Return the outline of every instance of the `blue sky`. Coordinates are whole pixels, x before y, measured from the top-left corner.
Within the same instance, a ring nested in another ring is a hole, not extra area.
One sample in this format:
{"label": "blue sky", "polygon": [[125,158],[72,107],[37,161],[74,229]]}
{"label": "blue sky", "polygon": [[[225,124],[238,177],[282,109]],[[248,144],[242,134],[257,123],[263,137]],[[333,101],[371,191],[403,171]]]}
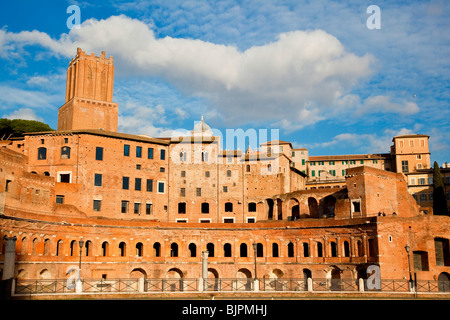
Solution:
{"label": "blue sky", "polygon": [[[431,159],[441,164],[450,160],[450,3],[444,0],[426,1],[259,1],[164,1],[144,0],[133,2],[122,0],[96,1],[18,1],[3,2],[0,6],[0,116],[41,120],[56,128],[58,108],[64,103],[66,67],[78,48],[99,55],[103,50],[114,57],[115,67],[114,101],[119,103],[119,131],[154,136],[170,136],[173,130],[184,128],[190,130],[202,114],[210,126],[223,132],[227,129],[279,129],[279,139],[293,142],[294,147],[307,147],[312,155],[353,154],[389,152],[393,135],[417,133],[430,135]],[[69,29],[66,23],[71,14],[66,12],[69,5],[78,5],[81,13],[80,29]],[[371,14],[366,11],[371,4],[380,7],[380,29],[369,29],[366,23]]]}

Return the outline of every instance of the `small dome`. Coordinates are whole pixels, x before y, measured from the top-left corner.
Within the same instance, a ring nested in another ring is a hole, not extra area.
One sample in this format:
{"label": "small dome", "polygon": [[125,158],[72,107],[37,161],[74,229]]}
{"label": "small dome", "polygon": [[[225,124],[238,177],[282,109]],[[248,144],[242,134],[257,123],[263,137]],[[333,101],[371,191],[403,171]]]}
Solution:
{"label": "small dome", "polygon": [[201,117],[201,121],[194,125],[193,134],[196,135],[212,135],[212,131],[209,125],[208,125],[204,122],[203,116]]}

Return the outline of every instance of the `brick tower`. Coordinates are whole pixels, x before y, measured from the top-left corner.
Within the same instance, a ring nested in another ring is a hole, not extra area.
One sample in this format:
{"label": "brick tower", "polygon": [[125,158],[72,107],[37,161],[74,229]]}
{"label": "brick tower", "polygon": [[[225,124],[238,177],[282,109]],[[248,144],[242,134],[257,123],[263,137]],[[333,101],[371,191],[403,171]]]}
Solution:
{"label": "brick tower", "polygon": [[57,130],[98,129],[117,132],[118,122],[118,104],[112,102],[113,94],[114,69],[112,57],[105,59],[105,51],[102,52],[100,57],[96,57],[93,52],[90,56],[86,54],[79,47],[77,53],[70,63],[67,72],[66,97],[64,105],[59,108]]}

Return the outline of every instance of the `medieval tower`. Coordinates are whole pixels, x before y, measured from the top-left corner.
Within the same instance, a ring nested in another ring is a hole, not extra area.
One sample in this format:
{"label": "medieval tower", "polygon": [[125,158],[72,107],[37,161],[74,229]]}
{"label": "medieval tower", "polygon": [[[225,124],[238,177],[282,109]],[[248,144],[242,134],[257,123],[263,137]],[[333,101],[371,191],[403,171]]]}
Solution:
{"label": "medieval tower", "polygon": [[94,54],[88,55],[78,47],[77,54],[70,63],[67,72],[66,96],[65,103],[59,110],[57,130],[99,129],[116,132],[118,124],[118,104],[113,102],[112,103],[113,93],[114,71],[113,58],[105,58],[105,52],[102,52],[100,57],[96,57]]}

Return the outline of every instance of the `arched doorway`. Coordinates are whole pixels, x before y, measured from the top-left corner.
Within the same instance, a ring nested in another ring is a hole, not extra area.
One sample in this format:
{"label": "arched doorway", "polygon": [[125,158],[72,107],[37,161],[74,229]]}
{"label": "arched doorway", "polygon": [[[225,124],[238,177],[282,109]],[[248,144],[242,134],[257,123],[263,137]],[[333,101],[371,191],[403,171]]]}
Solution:
{"label": "arched doorway", "polygon": [[252,276],[251,272],[247,269],[246,268],[243,268],[239,269],[236,275],[236,277],[235,290],[240,291],[251,291],[252,289]]}
{"label": "arched doorway", "polygon": [[176,268],[171,268],[168,272],[166,278],[168,278],[164,280],[163,290],[174,292],[177,291],[183,291],[184,289],[183,280],[184,276],[182,271],[180,269]]}
{"label": "arched doorway", "polygon": [[270,290],[281,291],[283,291],[283,283],[280,279],[283,277],[284,273],[279,269],[274,269],[269,273],[269,277],[270,281],[269,282],[269,286]]}
{"label": "arched doorway", "polygon": [[139,280],[137,279],[144,279],[144,291],[148,290],[147,289],[147,283],[145,280],[147,277],[146,271],[141,268],[134,268],[130,273],[130,279],[136,280],[134,282],[128,283],[127,287],[128,286],[131,290],[131,288],[136,291],[140,290],[139,289]]}
{"label": "arched doorway", "polygon": [[331,277],[330,290],[335,291],[340,291],[342,290],[341,275],[341,271],[339,268],[335,267],[331,270]]}
{"label": "arched doorway", "polygon": [[450,292],[450,274],[449,274],[446,272],[442,272],[438,277],[438,288],[439,292]]}
{"label": "arched doorway", "polygon": [[318,203],[316,199],[312,197],[309,197],[308,200],[308,204],[309,214],[311,218],[318,218]]}
{"label": "arched doorway", "polygon": [[306,268],[304,268],[303,271],[303,277],[304,281],[303,290],[307,291],[308,289],[308,284],[307,282],[308,278],[312,278],[312,274],[311,270],[310,270]]}
{"label": "arched doorway", "polygon": [[289,201],[289,206],[291,214],[291,220],[294,221],[300,218],[300,207],[298,199],[292,198]]}
{"label": "arched doorway", "polygon": [[333,196],[329,195],[323,199],[322,211],[322,215],[327,218],[330,217],[334,217],[335,215],[335,210],[336,198]]}
{"label": "arched doorway", "polygon": [[213,268],[208,268],[208,272],[207,289],[208,290],[218,291],[219,289],[219,275],[217,271]]}

